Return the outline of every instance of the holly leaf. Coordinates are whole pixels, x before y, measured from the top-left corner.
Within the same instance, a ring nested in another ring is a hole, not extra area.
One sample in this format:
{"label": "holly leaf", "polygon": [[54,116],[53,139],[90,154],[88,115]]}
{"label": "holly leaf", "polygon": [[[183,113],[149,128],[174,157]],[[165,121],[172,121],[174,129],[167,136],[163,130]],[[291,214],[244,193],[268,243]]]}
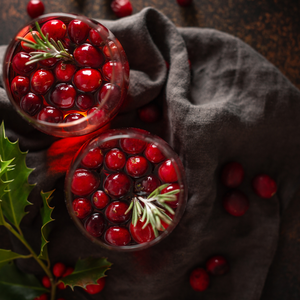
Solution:
{"label": "holly leaf", "polygon": [[29,258],[29,256],[23,255],[13,252],[10,250],[0,249],[0,268],[5,265],[9,262],[16,259],[23,258]]}
{"label": "holly leaf", "polygon": [[3,161],[1,157],[0,155],[0,200],[4,193],[5,193],[9,191],[8,186],[9,183],[13,181],[11,180],[2,180],[1,176],[7,172],[11,171],[14,167],[14,165],[11,165],[11,164],[14,159],[14,158],[10,160],[6,161]]}
{"label": "holly leaf", "polygon": [[14,158],[14,168],[10,168],[9,172],[5,172],[2,176],[3,182],[9,182],[6,187],[6,192],[1,196],[2,203],[2,207],[3,213],[6,219],[19,230],[19,226],[22,219],[26,214],[25,209],[26,206],[31,204],[27,199],[29,194],[35,185],[28,184],[28,177],[33,170],[27,167],[25,161],[27,152],[20,152],[18,141],[14,142],[10,142],[5,135],[4,123],[2,122],[0,129],[0,156],[3,161],[10,161]]}
{"label": "holly leaf", "polygon": [[50,231],[50,227],[48,224],[53,221],[55,220],[53,219],[52,219],[51,215],[53,211],[54,207],[50,207],[49,203],[52,199],[51,195],[55,191],[46,192],[45,194],[42,190],[41,194],[43,201],[43,206],[40,211],[42,219],[41,236],[41,248],[39,256],[40,259],[47,260],[48,262],[48,254],[47,247],[45,247],[49,241],[47,239],[49,235]]}
{"label": "holly leaf", "polygon": [[24,273],[17,268],[14,263],[10,262],[2,266],[0,270],[0,285],[1,297],[0,295],[1,300],[31,300],[41,295],[41,294],[50,292],[42,286],[39,282],[36,277],[30,274]]}
{"label": "holly leaf", "polygon": [[77,262],[74,270],[72,274],[60,279],[65,285],[71,286],[72,291],[76,285],[83,288],[90,284],[96,284],[98,279],[105,276],[105,272],[110,269],[111,263],[105,258],[88,258],[81,260],[80,258]]}

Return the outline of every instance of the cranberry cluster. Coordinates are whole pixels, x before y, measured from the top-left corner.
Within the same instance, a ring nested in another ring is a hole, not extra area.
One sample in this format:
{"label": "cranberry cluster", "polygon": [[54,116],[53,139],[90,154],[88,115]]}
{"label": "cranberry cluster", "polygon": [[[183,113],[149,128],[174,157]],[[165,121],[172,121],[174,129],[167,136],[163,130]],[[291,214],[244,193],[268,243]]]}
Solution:
{"label": "cranberry cluster", "polygon": [[[68,123],[89,116],[88,121],[81,123],[74,129],[79,131],[85,129],[88,125],[101,127],[112,117],[116,114],[123,100],[127,89],[129,72],[129,68],[125,53],[119,42],[110,39],[108,29],[96,21],[93,27],[79,19],[72,19],[68,17],[64,17],[47,21],[41,25],[41,33],[48,36],[48,40],[57,44],[61,43],[69,56],[65,58],[52,57],[40,60],[33,60],[29,63],[32,56],[42,50],[34,50],[26,45],[25,41],[20,42],[13,54],[9,74],[9,82],[11,93],[16,103],[24,113],[40,121],[51,123]],[[29,32],[24,38],[35,43],[33,35],[42,37],[37,28],[33,27],[33,33]],[[101,108],[97,108],[101,104]]]}
{"label": "cranberry cluster", "polygon": [[[133,138],[118,138],[102,144],[89,150],[74,173],[71,181],[72,207],[75,214],[81,221],[86,231],[94,237],[109,245],[122,246],[145,243],[155,239],[154,231],[150,223],[143,228],[145,222],[138,218],[136,225],[132,224],[132,212],[128,210],[133,197],[146,197],[163,184],[170,183],[160,191],[160,195],[179,189],[177,175],[171,160],[166,158],[160,149],[153,143],[148,143],[144,140]],[[174,201],[167,203],[175,212],[179,201],[179,194],[177,194]],[[169,226],[162,219],[162,231]],[[173,215],[166,211],[167,215],[172,219]]]}

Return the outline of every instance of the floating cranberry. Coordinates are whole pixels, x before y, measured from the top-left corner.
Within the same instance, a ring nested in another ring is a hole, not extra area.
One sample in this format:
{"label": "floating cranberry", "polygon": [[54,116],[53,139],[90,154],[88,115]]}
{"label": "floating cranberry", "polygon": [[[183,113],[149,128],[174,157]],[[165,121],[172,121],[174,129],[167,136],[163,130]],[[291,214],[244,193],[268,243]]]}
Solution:
{"label": "floating cranberry", "polygon": [[121,82],[122,78],[122,64],[119,62],[113,61],[109,61],[103,65],[102,70],[104,76],[107,80],[118,83]]}
{"label": "floating cranberry", "polygon": [[165,157],[159,149],[155,144],[148,144],[148,145],[145,151],[145,155],[150,162],[154,163],[158,163],[164,160],[165,158]]}
{"label": "floating cranberry", "polygon": [[23,111],[31,116],[33,116],[35,115],[41,110],[42,106],[42,100],[40,97],[33,93],[29,93],[23,97],[20,102],[20,106]]}
{"label": "floating cranberry", "polygon": [[99,125],[103,123],[106,119],[107,118],[105,113],[103,109],[99,109],[96,107],[94,107],[89,110],[88,111],[89,123],[92,125]]}
{"label": "floating cranberry", "polygon": [[89,33],[89,26],[84,22],[80,20],[73,20],[69,23],[68,28],[68,34],[72,42],[76,43],[77,44],[81,44],[86,41],[87,37]]}
{"label": "floating cranberry", "polygon": [[60,262],[56,262],[58,263],[55,263],[52,269],[52,272],[54,276],[58,278],[62,277],[65,271],[66,271],[66,267],[64,263]]}
{"label": "floating cranberry", "polygon": [[[76,121],[77,121],[84,118],[84,115],[77,113],[73,113],[66,115],[63,121],[65,123],[70,123]],[[82,130],[87,127],[87,122],[85,121],[83,122],[79,122],[81,123],[74,125],[73,123],[71,127],[66,126],[64,129],[67,131],[78,131]]]}
{"label": "floating cranberry", "polygon": [[117,107],[120,104],[121,94],[120,88],[116,85],[109,83],[107,83],[103,85],[98,95],[98,100],[100,104],[104,104],[103,108],[109,111],[110,111]]}
{"label": "floating cranberry", "polygon": [[177,180],[177,175],[174,167],[171,161],[172,160],[165,160],[160,166],[158,170],[158,173],[161,180],[169,183],[178,181]]}
{"label": "floating cranberry", "polygon": [[241,216],[245,214],[249,207],[249,202],[247,197],[241,192],[237,190],[232,190],[225,195],[223,199],[223,206],[226,211],[230,214],[237,217]]}
{"label": "floating cranberry", "polygon": [[[40,37],[40,35],[38,31],[34,31],[27,33],[24,37],[24,39],[26,39],[35,43],[36,43],[35,39],[34,39],[33,35],[35,35],[39,37]],[[28,42],[22,41],[21,43],[21,47],[22,47],[24,51],[29,52],[34,51],[33,49],[27,46],[24,45]]]}
{"label": "floating cranberry", "polygon": [[22,75],[26,75],[36,68],[36,63],[34,63],[26,64],[31,60],[29,60],[31,56],[28,53],[24,52],[19,52],[13,57],[12,62],[12,66],[15,72]]}
{"label": "floating cranberry", "polygon": [[72,180],[71,187],[71,191],[76,195],[81,196],[85,196],[91,193],[96,190],[100,182],[99,178],[92,172],[84,169],[77,169],[74,173]]}
{"label": "floating cranberry", "polygon": [[82,219],[88,216],[92,211],[92,207],[91,203],[88,199],[84,198],[77,198],[72,202],[74,212],[77,218]]}
{"label": "floating cranberry", "polygon": [[53,123],[61,123],[63,119],[63,115],[61,111],[56,108],[50,106],[46,106],[48,107],[44,107],[39,113],[38,112],[37,119],[44,122]]}
{"label": "floating cranberry", "polygon": [[32,90],[34,93],[41,94],[46,94],[54,83],[54,77],[51,71],[43,69],[38,69],[33,75],[31,79],[31,84]]}
{"label": "floating cranberry", "polygon": [[106,177],[104,184],[104,188],[106,192],[110,195],[114,197],[119,197],[123,196],[129,192],[131,184],[129,177],[125,174],[121,173],[114,173]]}
{"label": "floating cranberry", "polygon": [[77,71],[74,76],[74,83],[76,87],[80,90],[84,92],[92,92],[99,88],[101,84],[102,80],[102,78],[100,72],[94,69],[82,69],[78,71]]}
{"label": "floating cranberry", "polygon": [[118,149],[112,149],[106,154],[105,159],[105,163],[108,168],[112,170],[121,170],[125,165],[126,161],[126,157],[124,153]]}
{"label": "floating cranberry", "polygon": [[155,235],[151,225],[150,223],[143,229],[142,227],[144,226],[145,222],[143,222],[139,219],[137,222],[136,226],[133,226],[133,224],[131,222],[129,228],[130,228],[130,232],[132,236],[132,237],[135,241],[136,242],[140,244],[143,243],[149,242],[155,239]]}
{"label": "floating cranberry", "polygon": [[86,110],[90,109],[94,105],[94,101],[91,95],[85,94],[78,94],[76,98],[75,102],[79,109],[86,111]]}
{"label": "floating cranberry", "polygon": [[144,176],[147,171],[149,166],[147,160],[142,156],[133,156],[129,158],[128,159],[126,163],[126,170],[129,175],[136,178],[139,177]]}
{"label": "floating cranberry", "polygon": [[90,295],[96,294],[102,291],[105,285],[105,277],[101,277],[101,278],[97,280],[97,284],[93,284],[87,285],[85,289],[87,293],[92,294]]}
{"label": "floating cranberry", "polygon": [[210,258],[206,263],[206,270],[209,274],[218,276],[227,273],[229,270],[229,265],[227,261],[223,256],[218,255]]}
{"label": "floating cranberry", "polygon": [[33,19],[38,17],[44,13],[44,5],[42,1],[38,0],[30,0],[27,5],[27,12],[29,16]]}
{"label": "floating cranberry", "polygon": [[135,186],[135,190],[138,192],[144,192],[148,194],[149,194],[161,185],[161,183],[160,181],[155,175],[151,174],[141,179],[141,181],[137,181]]}
{"label": "floating cranberry", "polygon": [[[176,183],[169,185],[161,191],[161,194],[166,194],[164,193],[170,192],[174,190],[180,190],[180,188],[178,184]],[[174,196],[176,196],[176,200],[174,201],[168,201],[167,203],[170,207],[175,208],[177,208],[179,201],[179,197],[180,193],[178,193]]]}
{"label": "floating cranberry", "polygon": [[89,44],[85,44],[78,46],[73,53],[74,57],[78,64],[85,67],[98,68],[103,64],[104,58],[102,54],[93,46]]}
{"label": "floating cranberry", "polygon": [[48,58],[50,59],[46,59],[39,61],[39,63],[40,65],[46,68],[49,68],[53,66],[57,63],[58,59],[56,58]]}
{"label": "floating cranberry", "polygon": [[142,107],[138,110],[138,115],[140,119],[141,120],[146,123],[153,123],[158,121],[160,117],[161,113],[159,108],[157,104],[153,103],[150,103]]}
{"label": "floating cranberry", "polygon": [[269,175],[265,174],[260,174],[253,178],[252,185],[254,190],[256,194],[262,198],[268,199],[272,197],[276,192],[277,190],[277,186],[275,181]]}
{"label": "floating cranberry", "polygon": [[103,154],[101,149],[97,147],[92,149],[83,157],[83,158],[81,162],[84,167],[94,169],[100,167],[103,161]]}
{"label": "floating cranberry", "polygon": [[92,197],[92,201],[94,205],[97,209],[102,209],[106,207],[109,202],[110,199],[104,191],[100,190],[99,190],[95,192]]}
{"label": "floating cranberry", "polygon": [[51,286],[51,282],[48,276],[43,276],[42,280],[42,284],[44,287],[49,289]]}
{"label": "floating cranberry", "polygon": [[111,59],[115,59],[119,55],[119,51],[117,45],[112,41],[108,41],[108,45],[107,43],[103,48],[103,52],[107,58]]}
{"label": "floating cranberry", "polygon": [[130,214],[125,214],[129,206],[126,202],[120,201],[112,201],[114,202],[110,203],[106,209],[105,213],[106,217],[110,222],[117,223],[122,223],[128,221],[130,217]]}
{"label": "floating cranberry", "polygon": [[[163,231],[169,227],[169,224],[162,220],[161,221],[162,228],[159,230]],[[174,217],[174,215],[173,215],[167,211],[164,213],[169,216],[172,221]]]}
{"label": "floating cranberry", "polygon": [[118,226],[113,226],[108,229],[105,234],[105,239],[109,244],[117,246],[125,246],[130,243],[131,239],[131,236],[127,228]]}
{"label": "floating cranberry", "polygon": [[60,108],[64,109],[71,108],[74,104],[75,103],[76,91],[72,85],[64,83],[59,83],[61,84],[56,85],[55,89],[51,92],[50,98],[52,102],[53,103]]}
{"label": "floating cranberry", "polygon": [[176,0],[178,4],[179,5],[183,7],[185,7],[190,6],[193,1],[191,0]]}
{"label": "floating cranberry", "polygon": [[76,69],[75,65],[62,61],[55,67],[55,71],[54,72],[57,80],[63,82],[67,82],[71,80],[76,70]]}
{"label": "floating cranberry", "polygon": [[50,40],[51,38],[55,40],[56,41],[61,40],[65,37],[67,29],[66,25],[60,20],[51,20],[47,22],[41,27],[41,29],[42,33],[46,36],[48,33],[48,39]]}
{"label": "floating cranberry", "polygon": [[227,187],[231,188],[235,188],[239,186],[242,182],[244,178],[244,170],[241,164],[237,162],[230,162],[225,165],[222,171],[221,178],[222,183]]}
{"label": "floating cranberry", "polygon": [[142,152],[146,146],[146,142],[142,140],[138,139],[130,138],[124,138],[126,139],[122,139],[120,144],[121,144],[122,149],[127,153],[132,154],[137,154]]}
{"label": "floating cranberry", "polygon": [[117,17],[121,18],[124,17],[128,16],[132,14],[132,5],[130,1],[128,0],[113,0],[111,4],[111,8]]}
{"label": "floating cranberry", "polygon": [[89,33],[89,39],[91,43],[95,46],[102,46],[105,42],[109,34],[108,30],[103,26],[100,24],[98,24],[96,28],[91,29]]}
{"label": "floating cranberry", "polygon": [[200,291],[198,292],[204,291],[208,288],[210,281],[209,276],[205,269],[201,268],[197,268],[192,271],[192,272],[189,279],[191,287],[196,291]]}
{"label": "floating cranberry", "polygon": [[89,216],[85,223],[85,227],[88,233],[95,237],[100,237],[103,233],[105,229],[106,225],[105,219],[101,213],[95,213]]}
{"label": "floating cranberry", "polygon": [[28,93],[29,89],[29,80],[27,77],[21,76],[17,76],[12,80],[11,85],[11,90],[14,95],[18,97],[20,97]]}

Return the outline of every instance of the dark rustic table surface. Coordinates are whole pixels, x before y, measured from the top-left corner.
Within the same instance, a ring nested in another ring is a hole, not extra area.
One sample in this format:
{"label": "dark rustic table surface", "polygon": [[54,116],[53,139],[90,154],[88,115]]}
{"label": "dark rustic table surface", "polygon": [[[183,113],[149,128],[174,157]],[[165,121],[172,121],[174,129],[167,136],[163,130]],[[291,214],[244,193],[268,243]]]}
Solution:
{"label": "dark rustic table surface", "polygon": [[[159,10],[169,17],[178,27],[204,27],[213,28],[234,35],[250,45],[278,68],[296,87],[300,88],[300,0],[194,0],[190,7],[184,8],[177,5],[176,0],[131,0],[134,14],[146,7],[151,6]],[[262,299],[300,299],[300,218],[290,212],[300,211],[300,199],[294,199],[287,210],[283,213],[278,250],[269,272]],[[110,8],[110,0],[43,0],[45,7],[45,13],[60,12],[80,13],[89,17],[112,20],[116,18]],[[1,21],[0,32],[0,45],[8,44],[11,38],[21,26],[30,20],[26,12],[27,0],[0,0],[0,17]],[[9,241],[3,228],[0,228],[0,248],[9,248]]]}

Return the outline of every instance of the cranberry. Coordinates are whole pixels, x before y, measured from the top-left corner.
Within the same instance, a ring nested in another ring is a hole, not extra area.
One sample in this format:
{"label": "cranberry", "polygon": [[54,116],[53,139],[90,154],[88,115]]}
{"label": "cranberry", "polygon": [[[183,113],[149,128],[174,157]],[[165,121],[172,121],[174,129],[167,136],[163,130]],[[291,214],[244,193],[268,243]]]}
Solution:
{"label": "cranberry", "polygon": [[160,117],[160,110],[157,104],[153,103],[150,103],[142,107],[138,110],[138,115],[140,119],[141,120],[146,123],[153,123],[158,121]]}
{"label": "cranberry", "polygon": [[[180,188],[178,184],[176,182],[175,184],[171,184],[165,188],[161,191],[161,194],[164,194],[171,191],[176,190],[180,190]],[[179,201],[179,194],[181,193],[177,193],[176,196],[176,200],[174,201],[168,201],[167,203],[170,207],[175,208],[177,208]]]}
{"label": "cranberry", "polygon": [[[63,122],[66,123],[70,123],[84,118],[84,115],[77,113],[73,113],[66,115]],[[64,129],[67,131],[78,131],[82,130],[87,127],[87,122],[85,121],[78,124],[73,125],[70,127],[65,127]]]}
{"label": "cranberry", "polygon": [[90,150],[89,151],[84,157],[81,162],[84,167],[89,168],[96,168],[100,167],[103,161],[103,154],[101,149],[99,148],[94,148]]}
{"label": "cranberry", "polygon": [[242,182],[244,177],[244,170],[241,164],[237,162],[230,162],[225,165],[222,171],[221,178],[222,183],[227,187],[232,188],[238,187]]}
{"label": "cranberry", "polygon": [[76,87],[80,90],[84,92],[92,92],[96,90],[96,89],[100,87],[102,80],[102,78],[100,72],[94,69],[82,69],[78,71],[77,71],[74,76],[74,83]]}
{"label": "cranberry", "polygon": [[32,91],[38,94],[43,94],[47,93],[53,84],[54,82],[54,77],[51,71],[42,69],[38,69],[33,75],[31,79],[31,83]]}
{"label": "cranberry", "polygon": [[160,166],[158,170],[158,173],[161,180],[169,183],[178,181],[177,180],[177,175],[175,169],[171,160],[165,160]]}
{"label": "cranberry", "polygon": [[[24,37],[24,39],[26,39],[32,42],[36,43],[35,39],[34,39],[33,35],[35,35],[39,37],[41,37],[38,31],[34,31],[27,33]],[[33,49],[27,46],[24,45],[28,42],[22,41],[21,43],[21,47],[22,47],[24,51],[29,52],[35,51]]]}
{"label": "cranberry", "polygon": [[122,64],[119,62],[113,61],[109,61],[103,65],[102,70],[104,77],[108,80],[113,82],[117,82],[117,83],[122,81]]}
{"label": "cranberry", "polygon": [[145,155],[150,162],[154,163],[158,163],[164,160],[165,158],[165,157],[159,149],[155,144],[148,144],[148,145],[145,151]]}
{"label": "cranberry", "polygon": [[121,93],[120,88],[116,85],[109,83],[107,83],[103,85],[98,95],[98,100],[100,104],[104,103],[104,108],[110,111],[117,107],[120,102],[121,97]]}
{"label": "cranberry", "polygon": [[130,1],[128,0],[113,0],[111,4],[111,8],[117,17],[119,17],[119,18],[128,16],[132,14],[132,5]]}
{"label": "cranberry", "polygon": [[50,96],[51,101],[57,106],[62,109],[71,108],[74,104],[75,103],[76,91],[72,85],[70,84],[65,83],[61,83],[57,85],[56,86]]}
{"label": "cranberry", "polygon": [[99,109],[96,107],[94,107],[89,110],[88,111],[89,123],[92,125],[99,125],[104,122],[104,121],[106,117],[106,115],[104,111],[105,110]]}
{"label": "cranberry", "polygon": [[73,54],[76,61],[79,65],[87,67],[98,68],[103,64],[104,58],[102,54],[93,46],[89,44],[83,44],[76,48]]}
{"label": "cranberry", "polygon": [[54,72],[57,80],[63,82],[67,82],[71,80],[74,73],[75,73],[76,69],[75,65],[62,61],[55,67],[55,71]]}
{"label": "cranberry", "polygon": [[108,168],[112,170],[121,170],[125,165],[126,161],[126,157],[124,153],[118,149],[112,149],[106,154],[105,159],[105,163]]}
{"label": "cranberry", "polygon": [[60,262],[56,263],[55,263],[52,269],[53,275],[58,278],[62,276],[66,270],[66,268],[65,264],[64,264]]}
{"label": "cranberry", "polygon": [[54,66],[58,60],[57,58],[48,58],[50,59],[46,59],[39,61],[39,63],[40,65],[47,68],[50,67]]}
{"label": "cranberry", "polygon": [[120,201],[115,201],[111,203],[110,203],[105,212],[106,217],[110,222],[117,223],[122,223],[128,221],[130,217],[130,214],[125,214],[129,206],[126,202]]}
{"label": "cranberry", "polygon": [[93,284],[87,285],[85,289],[87,292],[88,293],[94,295],[92,294],[96,294],[102,291],[105,285],[105,277],[101,277],[101,278],[97,280],[97,284]]}
{"label": "cranberry", "polygon": [[36,68],[36,63],[25,64],[28,62],[29,62],[29,58],[31,57],[28,53],[24,52],[19,52],[13,57],[12,61],[12,65],[13,69],[16,73],[23,75],[26,75]]}
{"label": "cranberry", "polygon": [[27,12],[29,16],[33,19],[38,17],[44,13],[44,5],[42,1],[38,0],[30,0],[27,5]]}
{"label": "cranberry", "polygon": [[89,109],[94,105],[94,101],[92,97],[93,96],[91,96],[87,94],[78,94],[76,100],[75,99],[76,104],[79,108],[80,109],[85,111]]}
{"label": "cranberry", "polygon": [[58,123],[62,122],[63,118],[63,115],[61,111],[56,108],[49,106],[45,107],[38,113],[37,119],[44,122],[53,123]]}
{"label": "cranberry", "polygon": [[128,176],[122,173],[115,173],[108,176],[107,176],[104,182],[104,188],[106,192],[110,195],[115,197],[119,197],[123,196],[129,192],[131,184],[131,182]]}
{"label": "cranberry", "polygon": [[222,275],[228,272],[229,270],[229,265],[227,261],[223,256],[218,255],[210,258],[206,263],[206,270],[209,274],[214,275]]}
{"label": "cranberry", "polygon": [[132,154],[137,154],[142,152],[146,146],[146,142],[142,140],[138,139],[130,138],[124,138],[126,139],[121,139],[121,143],[120,143],[123,150],[124,151],[127,153]]}
{"label": "cranberry", "polygon": [[256,194],[262,198],[268,199],[272,197],[276,192],[277,190],[277,186],[275,181],[269,175],[263,174],[259,174],[261,175],[258,175],[253,179],[252,184],[254,190]]}
{"label": "cranberry", "polygon": [[190,279],[189,277],[191,287],[196,291],[200,291],[200,292],[205,290],[208,288],[210,281],[209,276],[205,269],[201,268],[195,268],[190,275]]}
{"label": "cranberry", "polygon": [[24,96],[20,102],[20,106],[23,111],[31,116],[33,116],[37,114],[40,110],[42,107],[42,100],[40,97],[33,93],[28,93],[28,94]]}
{"label": "cranberry", "polygon": [[34,300],[48,300],[48,294],[44,293],[46,294],[43,294],[38,297],[34,298]]}
{"label": "cranberry", "polygon": [[119,246],[126,246],[131,241],[131,237],[129,232],[127,228],[124,227],[114,226],[108,229],[105,234],[105,239],[109,244]]}
{"label": "cranberry", "polygon": [[51,286],[51,282],[48,276],[43,276],[42,280],[42,284],[44,287],[49,289]]}
{"label": "cranberry", "polygon": [[28,93],[29,89],[29,80],[27,77],[21,76],[17,76],[12,80],[11,85],[11,90],[14,95],[18,97],[20,97]]}
{"label": "cranberry", "polygon": [[193,0],[176,0],[178,4],[179,5],[183,7],[186,7],[191,5],[192,1]]}
{"label": "cranberry", "polygon": [[91,203],[88,199],[84,198],[76,198],[73,202],[72,204],[74,213],[75,213],[76,217],[77,217],[80,219],[82,219],[88,216],[92,211],[92,207]]}
{"label": "cranberry", "polygon": [[155,235],[151,225],[150,222],[143,230],[142,227],[144,226],[145,222],[143,222],[139,219],[137,222],[136,226],[132,226],[134,225],[131,223],[130,224],[130,231],[133,239],[139,244],[149,242],[155,239]]}
{"label": "cranberry", "polygon": [[83,169],[77,169],[74,173],[72,180],[71,187],[72,193],[73,193],[79,196],[84,196],[89,194],[96,190],[100,182],[99,183],[99,179],[93,172]]}
{"label": "cranberry", "polygon": [[138,192],[144,192],[148,194],[149,194],[152,192],[161,185],[161,183],[160,181],[155,175],[151,174],[141,179],[141,181],[136,182],[135,189]]}
{"label": "cranberry", "polygon": [[[65,271],[62,276],[63,278],[69,276],[67,275],[71,275],[74,272],[74,268],[70,267],[67,267]],[[61,290],[67,289],[66,288],[67,286],[62,282],[60,282],[57,284],[57,288]]]}
{"label": "cranberry", "polygon": [[109,34],[108,29],[103,26],[100,24],[98,24],[96,28],[91,29],[89,33],[89,39],[90,41],[93,45],[98,47],[103,45],[105,42]]}
{"label": "cranberry", "polygon": [[59,20],[50,20],[43,25],[41,29],[42,33],[46,36],[48,33],[48,38],[49,40],[52,38],[56,41],[61,40],[65,37],[67,29],[66,25],[61,21]]}
{"label": "cranberry", "polygon": [[100,190],[98,190],[93,194],[92,199],[94,206],[98,209],[102,209],[106,207],[109,202],[109,197],[106,195],[104,191]]}
{"label": "cranberry", "polygon": [[101,213],[95,213],[91,215],[88,218],[85,223],[85,227],[88,233],[95,237],[100,237],[103,233],[105,229],[106,225],[105,219]]}
{"label": "cranberry", "polygon": [[[162,220],[161,221],[162,228],[159,230],[163,231],[169,227],[169,224]],[[167,211],[165,212],[173,221],[174,216],[175,215],[173,215]]]}
{"label": "cranberry", "polygon": [[247,197],[241,192],[237,190],[232,190],[225,195],[223,199],[223,206],[226,211],[230,214],[237,217],[241,216],[245,214],[249,207],[249,202]]}
{"label": "cranberry", "polygon": [[80,20],[73,20],[69,23],[68,28],[68,34],[72,42],[76,43],[77,44],[81,44],[86,41],[89,31],[89,26],[84,22]]}
{"label": "cranberry", "polygon": [[111,58],[109,59],[116,58],[119,54],[119,50],[116,44],[112,41],[108,41],[108,45],[107,43],[103,48],[103,52],[107,58]]}
{"label": "cranberry", "polygon": [[135,156],[129,157],[126,163],[126,170],[129,175],[136,178],[139,177],[143,176],[147,172],[148,168],[149,167],[148,162],[143,156],[137,156],[139,155]]}

